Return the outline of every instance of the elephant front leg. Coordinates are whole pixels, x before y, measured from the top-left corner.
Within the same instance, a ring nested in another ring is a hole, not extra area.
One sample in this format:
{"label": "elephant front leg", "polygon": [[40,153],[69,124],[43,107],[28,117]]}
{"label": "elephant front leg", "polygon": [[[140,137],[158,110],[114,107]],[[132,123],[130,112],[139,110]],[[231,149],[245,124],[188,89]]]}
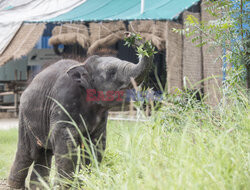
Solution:
{"label": "elephant front leg", "polygon": [[94,140],[92,140],[95,147],[95,151],[97,160],[99,163],[101,162],[104,154],[104,152],[106,148],[106,128],[101,134],[97,134],[97,136],[92,139]]}
{"label": "elephant front leg", "polygon": [[63,129],[57,130],[57,131],[53,136],[53,150],[55,158],[55,162],[59,178],[64,178],[71,179],[75,170],[77,162],[77,148],[79,144],[78,141],[78,137],[77,133],[73,130],[68,130],[61,128]]}
{"label": "elephant front leg", "polygon": [[40,189],[44,189],[44,187],[39,182],[39,178],[40,178],[46,182],[48,182],[49,178],[50,171],[51,165],[51,161],[53,154],[51,150],[41,149],[38,154],[37,158],[34,162],[34,164],[32,172],[30,179],[30,189],[33,190]]}
{"label": "elephant front leg", "polygon": [[32,152],[34,155],[35,153],[34,149],[31,142],[31,144],[30,145],[30,140],[28,134],[28,133],[23,125],[22,120],[20,120],[19,123],[19,129],[18,146],[13,165],[12,165],[10,173],[8,179],[8,185],[12,188],[17,188],[15,189],[24,188],[25,186],[25,180],[27,176],[29,168],[33,162]]}
{"label": "elephant front leg", "polygon": [[[102,160],[103,156],[106,146],[106,125],[105,128],[102,130],[100,130],[91,137],[91,143],[89,140],[85,142],[88,142],[87,145],[89,149],[89,152],[86,151],[86,147],[84,148],[85,150],[85,165],[89,165],[92,160],[92,162],[96,160],[99,164]],[[90,152],[91,154],[88,153]]]}
{"label": "elephant front leg", "polygon": [[28,173],[29,168],[33,161],[30,156],[29,152],[25,150],[25,148],[21,147],[24,149],[18,148],[18,149],[16,153],[15,160],[12,166],[8,180],[8,185],[12,188],[20,189],[25,187],[25,179]]}

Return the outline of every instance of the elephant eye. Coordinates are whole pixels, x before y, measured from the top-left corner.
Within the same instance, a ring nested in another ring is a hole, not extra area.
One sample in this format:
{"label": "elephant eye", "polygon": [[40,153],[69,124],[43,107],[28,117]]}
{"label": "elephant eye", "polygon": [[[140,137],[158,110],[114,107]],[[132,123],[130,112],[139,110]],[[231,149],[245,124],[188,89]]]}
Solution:
{"label": "elephant eye", "polygon": [[115,68],[111,68],[108,72],[108,78],[114,78],[114,77],[116,73],[116,69]]}

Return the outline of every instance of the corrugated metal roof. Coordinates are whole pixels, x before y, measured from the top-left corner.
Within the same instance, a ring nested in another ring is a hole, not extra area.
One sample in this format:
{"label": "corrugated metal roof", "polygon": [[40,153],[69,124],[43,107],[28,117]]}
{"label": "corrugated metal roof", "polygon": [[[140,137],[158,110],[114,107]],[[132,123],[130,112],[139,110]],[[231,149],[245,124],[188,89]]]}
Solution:
{"label": "corrugated metal roof", "polygon": [[141,0],[89,0],[70,11],[64,14],[58,16],[49,20],[46,20],[46,22],[60,22],[83,21],[100,21],[123,20],[137,20],[139,19],[144,20],[148,19],[157,20],[171,20],[175,18],[184,10],[190,7],[196,3],[200,0],[144,0],[144,11],[141,15]]}

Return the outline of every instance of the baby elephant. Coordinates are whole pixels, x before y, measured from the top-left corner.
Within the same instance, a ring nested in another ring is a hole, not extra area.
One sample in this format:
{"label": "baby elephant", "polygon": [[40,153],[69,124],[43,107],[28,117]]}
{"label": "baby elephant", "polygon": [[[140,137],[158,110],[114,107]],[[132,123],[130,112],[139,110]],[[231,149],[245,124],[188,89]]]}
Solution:
{"label": "baby elephant", "polygon": [[[106,143],[106,130],[108,111],[111,107],[120,103],[122,99],[123,90],[131,87],[131,78],[134,78],[138,85],[140,84],[151,68],[153,57],[141,57],[138,64],[135,64],[112,57],[107,57],[91,56],[83,63],[71,60],[61,60],[48,67],[37,75],[23,93],[20,100],[19,127],[18,145],[15,159],[10,172],[8,183],[11,188],[24,188],[25,182],[29,167],[34,163],[30,181],[33,182],[38,182],[38,176],[47,179],[49,175],[49,171],[51,164],[51,159],[54,154],[55,162],[59,176],[64,177],[71,178],[74,171],[77,159],[77,147],[83,143],[79,131],[86,139],[87,144],[92,141],[96,151],[96,157],[99,162],[102,160],[102,152],[104,151]],[[35,189],[37,183],[31,183],[31,189]],[[85,164],[90,162],[85,153]],[[73,120],[78,127],[79,130],[71,123]]]}

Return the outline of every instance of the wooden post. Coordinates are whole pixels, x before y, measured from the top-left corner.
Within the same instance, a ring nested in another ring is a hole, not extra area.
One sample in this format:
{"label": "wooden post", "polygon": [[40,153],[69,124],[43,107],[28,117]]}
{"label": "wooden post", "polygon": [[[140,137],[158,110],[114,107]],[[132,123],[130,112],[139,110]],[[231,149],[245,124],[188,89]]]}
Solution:
{"label": "wooden post", "polygon": [[168,23],[167,21],[166,33],[167,31],[166,38],[166,56],[167,72],[167,76],[168,92],[171,93],[175,93],[177,88],[178,89],[182,89],[183,85],[183,80],[182,82],[183,76],[182,60],[183,58],[183,40],[181,35],[173,32],[172,29],[174,28],[178,29],[182,29],[184,27],[180,24],[175,22],[169,21]]}
{"label": "wooden post", "polygon": [[15,68],[15,79],[14,79],[16,83],[18,75],[18,72]]}
{"label": "wooden post", "polygon": [[133,116],[133,108],[134,110],[133,102],[134,101],[130,100],[129,111],[129,115],[132,116]]}
{"label": "wooden post", "polygon": [[[200,38],[196,44],[192,42],[191,37],[186,37],[186,35],[183,35],[183,77],[185,77],[186,81],[186,87],[193,90],[200,89],[201,89],[202,85],[202,83],[197,83],[200,82],[203,78],[203,67],[201,51],[201,47],[196,47],[196,45],[201,43],[201,42]],[[200,13],[194,13],[187,11],[186,10],[183,14],[183,20],[184,20],[189,16],[187,15],[191,15],[195,17],[199,20],[200,20]],[[202,34],[198,34],[199,37]],[[192,26],[191,29],[193,29]],[[185,25],[184,28],[186,27]]]}
{"label": "wooden post", "polygon": [[14,96],[14,103],[15,111],[14,112],[16,118],[18,114],[18,97],[17,86],[18,74],[18,70],[15,69],[15,81],[13,86],[14,90],[13,88]]}
{"label": "wooden post", "polygon": [[[219,58],[222,54],[222,49],[220,48],[211,49],[207,43],[206,45],[202,46],[203,61],[203,65],[204,79],[205,79],[204,84],[204,93],[206,97],[207,95],[207,103],[213,106],[214,106],[218,105],[220,98],[220,94],[219,87],[222,86],[222,74],[223,76],[222,67],[222,62]],[[211,15],[207,12],[207,10],[208,6],[204,0],[203,0],[201,4],[201,19],[203,22],[207,22],[216,19]]]}
{"label": "wooden post", "polygon": [[14,101],[15,113],[15,117],[19,116],[18,115],[18,94],[19,93],[15,92],[14,97]]}

